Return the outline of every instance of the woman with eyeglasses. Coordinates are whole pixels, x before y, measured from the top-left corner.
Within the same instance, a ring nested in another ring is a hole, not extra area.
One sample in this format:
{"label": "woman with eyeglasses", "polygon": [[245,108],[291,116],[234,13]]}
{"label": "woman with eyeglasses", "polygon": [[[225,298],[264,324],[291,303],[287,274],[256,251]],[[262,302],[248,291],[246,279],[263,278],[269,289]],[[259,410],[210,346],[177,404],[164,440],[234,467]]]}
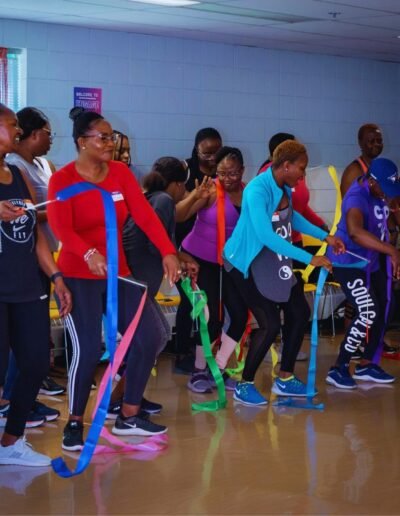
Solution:
{"label": "woman with eyeglasses", "polygon": [[[239,149],[225,146],[221,148],[215,156],[216,170],[217,177],[209,198],[205,200],[204,207],[198,211],[196,220],[193,228],[182,243],[182,249],[194,257],[200,267],[198,278],[199,288],[205,291],[208,301],[209,316],[208,325],[211,342],[215,342],[221,335],[221,346],[216,356],[216,362],[223,373],[230,356],[244,333],[247,319],[247,308],[237,295],[232,281],[223,268],[219,252],[222,248],[225,240],[229,238],[239,218],[241,208],[243,188],[242,178],[244,171],[243,157]],[[195,369],[188,383],[188,388],[197,393],[206,393],[212,391],[212,385],[206,370],[206,364],[199,336],[197,334]],[[230,322],[226,332],[222,332],[224,320],[224,306],[229,314]],[[225,373],[224,377],[226,388],[233,391],[234,383]]]}
{"label": "woman with eyeglasses", "polygon": [[[196,213],[193,209],[187,218],[187,211],[188,205],[192,208],[190,193],[195,190],[197,184],[201,184],[205,178],[210,178],[215,179],[216,171],[215,155],[222,146],[222,138],[219,132],[215,128],[208,127],[199,130],[196,135],[191,157],[184,162],[189,174],[186,184],[186,191],[184,199],[177,206],[176,242],[179,249],[183,240],[189,233],[192,229],[196,218]],[[182,301],[178,309],[177,328],[176,339],[177,357],[175,367],[176,372],[189,374],[193,371],[194,363],[193,350],[196,344],[196,340],[193,336],[194,326],[190,315],[191,309],[190,303],[186,303],[185,294],[180,290]]]}
{"label": "woman with eyeglasses", "polygon": [[[58,264],[74,297],[74,306],[66,324],[72,340],[73,357],[69,375],[69,420],[65,428],[62,446],[65,450],[78,451],[83,448],[83,418],[91,387],[92,380],[101,352],[101,329],[107,291],[106,223],[101,193],[92,190],[75,196],[67,201],[50,203],[48,210],[51,227],[62,243]],[[172,284],[179,279],[181,271],[175,248],[160,221],[147,201],[131,171],[122,163],[111,160],[114,152],[115,135],[110,124],[99,114],[74,108],[70,114],[73,122],[73,137],[78,153],[77,159],[64,167],[51,177],[49,188],[49,198],[55,201],[58,192],[69,186],[85,182],[93,184],[109,192],[112,196],[116,213],[118,229],[118,275],[128,279],[130,275],[122,245],[122,232],[124,224],[129,214],[161,253],[164,273]],[[167,432],[167,427],[149,421],[140,411],[143,393],[156,357],[158,342],[152,319],[152,310],[147,301],[127,358],[126,386],[120,415],[116,419],[113,432],[122,435],[152,435]],[[118,330],[124,334],[137,309],[142,293],[139,287],[125,281],[118,281]]]}
{"label": "woman with eyeglasses", "polygon": [[[54,165],[47,166],[38,158],[46,155],[50,150],[53,140],[53,135],[49,119],[43,112],[36,108],[31,107],[27,107],[17,112],[17,119],[22,132],[21,136],[12,153],[8,154],[6,158],[7,162],[16,166],[25,174],[34,188],[36,196],[37,203],[41,203],[47,201],[47,195],[48,185],[52,172],[54,172]],[[47,213],[46,206],[42,206],[38,211],[38,221],[47,239],[51,252],[56,252],[58,249],[58,241],[51,230],[47,221]]]}

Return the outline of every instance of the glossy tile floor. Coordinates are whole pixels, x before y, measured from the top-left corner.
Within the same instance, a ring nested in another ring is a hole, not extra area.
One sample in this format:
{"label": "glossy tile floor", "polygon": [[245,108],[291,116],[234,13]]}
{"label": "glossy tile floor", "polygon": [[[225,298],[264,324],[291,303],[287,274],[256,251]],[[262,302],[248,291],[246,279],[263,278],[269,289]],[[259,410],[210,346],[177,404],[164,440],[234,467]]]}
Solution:
{"label": "glossy tile floor", "polygon": [[[217,413],[191,413],[190,402],[196,399],[185,387],[187,377],[171,374],[171,357],[162,357],[158,369],[158,376],[150,381],[147,396],[164,404],[164,413],[156,419],[170,426],[168,449],[157,456],[141,452],[96,456],[88,470],[80,476],[68,480],[59,478],[47,468],[42,469],[5,466],[0,468],[0,514],[115,514],[232,515],[255,514],[366,514],[375,515],[400,514],[400,430],[399,413],[400,381],[391,387],[365,383],[355,391],[343,392],[326,385],[324,381],[326,371],[333,361],[339,339],[321,338],[318,368],[319,401],[326,403],[323,411],[298,409],[271,405],[261,409],[235,404],[230,395],[228,408]],[[65,398],[42,398],[43,401],[62,410],[63,418],[58,422],[27,431],[28,437],[37,450],[55,457],[60,454],[60,440],[66,412]],[[264,393],[270,393],[271,379],[270,365],[264,363],[256,380]],[[383,364],[387,371],[400,376],[400,362],[384,359]],[[300,377],[305,378],[307,363],[299,363],[297,370]],[[400,334],[392,332],[390,342],[397,343]],[[71,468],[77,462],[68,457]]]}

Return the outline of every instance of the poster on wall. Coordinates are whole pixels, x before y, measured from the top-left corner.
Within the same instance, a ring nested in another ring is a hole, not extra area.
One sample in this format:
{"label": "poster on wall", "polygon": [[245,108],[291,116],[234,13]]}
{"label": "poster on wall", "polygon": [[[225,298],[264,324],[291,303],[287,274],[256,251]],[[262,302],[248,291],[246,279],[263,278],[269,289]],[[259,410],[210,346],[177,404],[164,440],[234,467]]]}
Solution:
{"label": "poster on wall", "polygon": [[102,100],[102,88],[97,88],[74,87],[74,107],[81,107],[87,110],[95,112],[101,114]]}

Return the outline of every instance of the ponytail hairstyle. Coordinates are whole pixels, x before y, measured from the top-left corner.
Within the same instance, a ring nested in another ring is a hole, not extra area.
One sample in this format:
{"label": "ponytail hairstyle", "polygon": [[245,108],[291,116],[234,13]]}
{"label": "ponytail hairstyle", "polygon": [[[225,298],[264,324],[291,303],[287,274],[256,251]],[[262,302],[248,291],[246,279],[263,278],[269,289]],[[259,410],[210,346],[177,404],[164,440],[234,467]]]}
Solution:
{"label": "ponytail hairstyle", "polygon": [[242,168],[244,165],[243,157],[242,153],[239,149],[235,147],[224,146],[220,148],[215,157],[217,167],[219,163],[225,159],[231,159],[237,161]]}
{"label": "ponytail hairstyle", "polygon": [[86,110],[81,107],[75,107],[70,110],[69,114],[69,118],[73,121],[73,131],[72,135],[77,149],[79,151],[78,139],[81,137],[86,135],[88,131],[92,129],[99,121],[104,120],[103,116],[95,112]]}
{"label": "ponytail hairstyle", "polygon": [[161,157],[153,164],[151,172],[144,177],[142,183],[145,190],[149,193],[153,193],[157,191],[165,191],[171,183],[176,182],[186,183],[188,177],[188,173],[183,164],[178,158],[166,156],[168,157]]}
{"label": "ponytail hairstyle", "polygon": [[25,107],[16,113],[18,124],[23,132],[20,137],[20,141],[27,139],[33,132],[33,131],[41,129],[47,124],[50,124],[48,117],[44,113],[38,109],[33,107]]}

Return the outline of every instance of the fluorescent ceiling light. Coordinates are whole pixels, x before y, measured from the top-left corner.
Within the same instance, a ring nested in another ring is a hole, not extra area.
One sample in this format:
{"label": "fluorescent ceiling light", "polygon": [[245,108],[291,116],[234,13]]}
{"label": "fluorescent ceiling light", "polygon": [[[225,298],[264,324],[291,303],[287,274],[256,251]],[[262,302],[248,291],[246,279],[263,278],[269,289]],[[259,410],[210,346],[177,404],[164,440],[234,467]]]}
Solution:
{"label": "fluorescent ceiling light", "polygon": [[181,7],[189,6],[192,5],[201,3],[199,1],[191,0],[131,0],[129,1],[148,4],[152,4],[160,6]]}

